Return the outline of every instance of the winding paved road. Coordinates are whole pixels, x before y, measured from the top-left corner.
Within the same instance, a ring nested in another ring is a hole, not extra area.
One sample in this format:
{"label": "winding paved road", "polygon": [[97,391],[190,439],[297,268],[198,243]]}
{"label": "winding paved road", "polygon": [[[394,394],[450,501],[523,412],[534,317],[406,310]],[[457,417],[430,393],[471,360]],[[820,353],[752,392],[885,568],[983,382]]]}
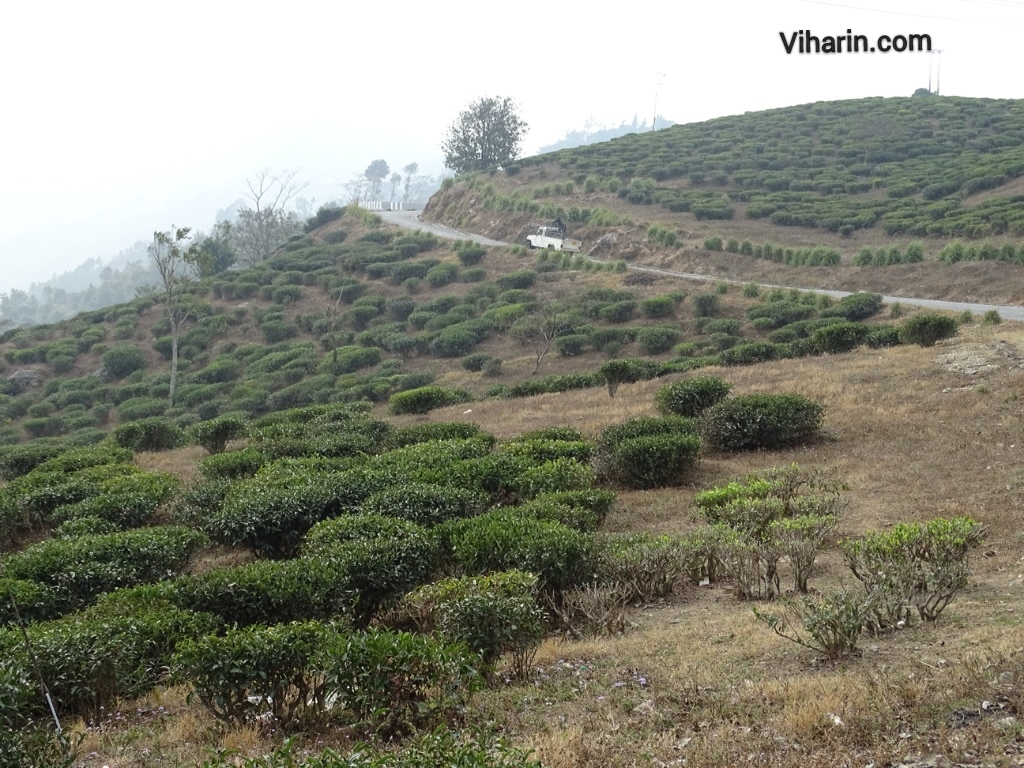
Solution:
{"label": "winding paved road", "polygon": [[[984,304],[935,300],[898,296],[884,296],[883,300],[887,303],[897,302],[934,309],[961,312],[967,310],[975,314],[982,314],[995,309],[1003,319],[1020,321],[1024,321],[1024,307],[1018,306]],[[498,246],[511,244],[470,233],[463,232],[438,224],[421,221],[417,211],[378,212],[386,222],[407,228],[430,232],[440,237],[461,240],[469,240],[483,245]],[[721,282],[743,285],[748,281],[675,271],[633,264],[627,264],[629,269],[637,270],[702,281]],[[826,294],[835,298],[841,298],[854,292],[817,289],[802,289]],[[773,288],[791,288],[774,284],[760,283],[760,287]]]}

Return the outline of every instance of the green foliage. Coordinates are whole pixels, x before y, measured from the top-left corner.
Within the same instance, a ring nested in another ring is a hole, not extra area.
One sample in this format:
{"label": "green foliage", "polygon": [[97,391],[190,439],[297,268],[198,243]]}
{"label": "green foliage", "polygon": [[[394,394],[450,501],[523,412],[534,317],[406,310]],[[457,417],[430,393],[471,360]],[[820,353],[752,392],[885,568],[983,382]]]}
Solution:
{"label": "green foliage", "polygon": [[842,589],[815,596],[801,595],[795,598],[784,598],[781,602],[782,614],[762,612],[755,608],[754,612],[758,619],[766,624],[779,635],[800,645],[825,654],[828,659],[833,661],[854,654],[863,628],[867,625],[872,607],[871,602],[858,592]]}
{"label": "green foliage", "polygon": [[[167,604],[132,605],[128,610],[112,614],[99,607],[60,620],[32,625],[27,629],[35,661],[62,718],[78,715],[90,721],[99,722],[118,700],[135,698],[151,690],[164,676],[176,642],[209,634],[217,630],[217,623],[211,617],[177,609]],[[21,636],[9,636],[0,638],[0,645],[25,669],[30,669]],[[31,714],[49,718],[49,713],[37,692],[33,691]]]}
{"label": "green foliage", "polygon": [[486,497],[480,493],[465,489],[425,483],[406,483],[372,495],[361,505],[360,512],[404,519],[426,526],[432,526],[450,519],[469,517],[481,513],[486,505]]}
{"label": "green foliage", "polygon": [[159,506],[171,498],[180,486],[180,480],[174,474],[159,472],[147,472],[112,478],[100,484],[96,491],[80,501],[56,507],[50,517],[52,522],[59,523],[86,518],[102,520],[112,524],[115,530],[139,527],[150,521]]}
{"label": "green foliage", "polygon": [[664,414],[695,418],[708,408],[724,399],[729,394],[732,385],[714,377],[693,377],[669,385],[659,390],[654,399],[659,411]]}
{"label": "green foliage", "polygon": [[500,510],[475,517],[448,522],[437,528],[439,540],[447,544],[447,555],[468,576],[512,570],[520,570],[538,574],[541,590],[558,592],[586,582],[593,574],[594,552],[591,540],[587,535],[557,523],[538,520],[518,514],[511,510]]}
{"label": "green foliage", "polygon": [[473,396],[467,391],[447,388],[439,386],[428,386],[393,394],[390,399],[390,409],[393,414],[422,414],[438,408],[454,405],[471,401]]}
{"label": "green foliage", "polygon": [[[61,595],[48,585],[31,580],[0,577],[0,627],[16,627],[20,621],[26,623],[42,622],[59,617],[64,612],[65,606]],[[4,712],[3,697],[0,694],[0,713]]]}
{"label": "green foliage", "polygon": [[766,342],[750,342],[734,346],[719,353],[718,360],[722,365],[731,366],[749,365],[779,359],[787,356],[789,351],[785,345]]}
{"label": "green foliage", "polygon": [[181,641],[173,658],[172,665],[176,679],[187,681],[199,699],[214,716],[224,721],[240,723],[268,715],[282,728],[290,730],[298,726],[314,724],[324,709],[325,689],[322,674],[313,666],[331,630],[315,621],[267,626],[254,626],[230,629],[222,636],[213,635]]}
{"label": "green foliage", "polygon": [[451,644],[429,636],[373,629],[367,632],[333,635],[328,637],[316,665],[323,670],[325,693],[337,701],[334,705],[350,712],[361,729],[383,735],[404,735],[454,719],[462,710],[472,694],[480,686],[479,667],[480,659],[463,644]]}
{"label": "green foliage", "polygon": [[741,396],[725,400],[711,407],[702,414],[700,424],[701,435],[709,446],[716,449],[730,451],[760,449],[775,449],[805,442],[816,435],[823,423],[824,405],[795,394],[759,394]]}
{"label": "green foliage", "polygon": [[0,450],[0,478],[9,481],[27,474],[40,465],[69,451],[69,447],[61,443],[53,442],[34,442],[26,445],[3,446]]}
{"label": "green foliage", "polygon": [[145,357],[142,351],[133,345],[125,343],[118,343],[105,353],[102,358],[104,369],[113,377],[119,379],[145,367]]}
{"label": "green foliage", "polygon": [[537,278],[537,272],[527,269],[521,269],[505,274],[498,278],[496,282],[503,290],[522,289],[528,288],[534,284]]}
{"label": "green foliage", "polygon": [[637,331],[636,338],[637,343],[646,354],[656,355],[666,352],[679,341],[680,333],[677,328],[670,326],[646,326]]}
{"label": "green foliage", "polygon": [[164,451],[173,449],[185,444],[187,438],[185,432],[173,422],[163,417],[150,417],[120,425],[111,432],[111,438],[116,445],[129,449],[136,453],[146,451]]}
{"label": "green foliage", "polygon": [[718,294],[700,294],[693,297],[693,303],[696,314],[700,317],[707,317],[712,316],[718,312],[720,302]]}
{"label": "green foliage", "polygon": [[640,358],[610,360],[603,364],[598,371],[598,375],[603,378],[608,387],[609,395],[613,397],[621,383],[631,383],[653,379],[662,374],[662,368],[657,362]]}
{"label": "green foliage", "polygon": [[69,607],[80,607],[89,603],[102,593],[124,587],[166,579],[181,571],[195,552],[207,543],[206,537],[196,531],[178,526],[168,526],[132,530],[103,535],[48,540],[31,546],[4,559],[2,573],[7,578],[31,580],[51,587]]}
{"label": "green foliage", "polygon": [[852,322],[864,320],[880,311],[882,304],[882,296],[874,293],[858,292],[846,296],[833,306],[821,312],[821,317],[840,317]]}
{"label": "green foliage", "polygon": [[387,441],[388,450],[415,444],[438,440],[456,440],[473,438],[481,435],[479,424],[466,422],[428,422],[397,429],[388,436]]}
{"label": "green foliage", "polygon": [[675,303],[671,296],[659,296],[641,300],[639,305],[642,313],[649,318],[657,319],[671,316],[675,310]]}
{"label": "green foliage", "polygon": [[604,481],[637,488],[652,488],[679,482],[687,470],[695,466],[700,445],[693,420],[676,416],[643,417],[605,428],[597,439],[594,462],[599,477]]}
{"label": "green foliage", "polygon": [[957,335],[958,325],[955,319],[944,315],[930,314],[920,314],[906,320],[899,326],[899,337],[901,342],[905,344],[917,344],[923,347],[930,347],[940,340]]}
{"label": "green foliage", "polygon": [[334,349],[325,356],[319,366],[319,372],[328,373],[335,376],[351,373],[378,364],[382,357],[381,350],[375,347],[349,346],[342,346]]}
{"label": "green foliage", "polygon": [[909,623],[911,609],[916,608],[921,619],[927,622],[934,621],[962,588],[966,586],[969,576],[969,553],[983,541],[984,527],[968,517],[937,518],[924,523],[898,523],[889,530],[871,533],[860,539],[842,541],[841,546],[854,576],[860,580],[872,602],[873,628],[878,631]]}
{"label": "green foliage", "polygon": [[163,416],[168,408],[167,400],[150,397],[132,397],[120,403],[117,408],[117,415],[122,423],[155,417]]}
{"label": "green foliage", "polygon": [[228,442],[245,437],[248,431],[248,424],[246,420],[236,415],[229,414],[203,422],[192,427],[189,431],[189,437],[191,442],[204,448],[208,454],[218,454],[223,452]]}
{"label": "green foliage", "polygon": [[810,335],[810,342],[817,351],[824,354],[838,354],[851,351],[864,342],[871,329],[860,323],[843,321],[817,329]]}
{"label": "green foliage", "polygon": [[537,603],[537,575],[513,570],[480,577],[449,578],[421,587],[404,598],[404,609],[413,617],[418,630],[424,632],[437,631],[450,642],[462,642],[480,656],[486,669],[492,667],[503,654],[512,653],[512,676],[523,681],[530,671],[530,662],[544,634],[543,611]]}

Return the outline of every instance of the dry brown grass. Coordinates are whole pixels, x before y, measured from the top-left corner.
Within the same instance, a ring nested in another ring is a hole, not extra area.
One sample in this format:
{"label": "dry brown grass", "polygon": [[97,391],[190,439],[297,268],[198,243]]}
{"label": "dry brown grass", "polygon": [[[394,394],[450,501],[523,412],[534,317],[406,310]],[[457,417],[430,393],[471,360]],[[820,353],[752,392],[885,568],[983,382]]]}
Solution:
{"label": "dry brown grass", "polygon": [[[606,525],[609,530],[682,531],[692,526],[693,492],[749,471],[796,461],[802,465],[833,467],[849,485],[850,504],[838,535],[853,535],[894,522],[961,513],[972,515],[990,528],[987,544],[975,559],[972,581],[934,625],[913,627],[896,635],[862,639],[863,655],[832,664],[772,634],[728,588],[701,588],[668,602],[632,609],[629,618],[635,626],[622,636],[577,642],[549,639],[540,647],[533,684],[491,689],[477,696],[470,720],[496,723],[514,743],[530,747],[551,768],[668,765],[866,766],[891,764],[906,755],[940,753],[965,764],[1016,765],[1020,755],[1019,726],[1004,721],[1022,697],[1017,687],[1024,684],[1024,646],[1021,511],[1021,369],[1002,351],[1024,348],[1024,327],[1007,322],[997,327],[967,326],[959,337],[929,349],[907,347],[708,371],[733,383],[735,392],[797,392],[826,404],[826,440],[787,451],[708,455],[686,486],[622,494]],[[484,401],[437,411],[407,421],[473,420],[502,439],[545,425],[569,423],[593,438],[603,427],[655,411],[652,399],[665,380],[622,386],[612,399],[603,388],[508,401]],[[160,725],[136,725],[89,736],[91,749],[108,765],[146,765],[143,748],[169,765],[187,765],[206,747],[230,746],[257,755],[274,741],[249,729],[223,730],[199,709],[181,702]],[[811,584],[820,589],[852,580],[834,547],[823,556]],[[946,369],[936,358],[970,351],[999,366],[970,375]],[[979,712],[983,700],[994,706],[962,727],[966,711]],[[300,741],[304,749],[324,735],[311,734]]]}

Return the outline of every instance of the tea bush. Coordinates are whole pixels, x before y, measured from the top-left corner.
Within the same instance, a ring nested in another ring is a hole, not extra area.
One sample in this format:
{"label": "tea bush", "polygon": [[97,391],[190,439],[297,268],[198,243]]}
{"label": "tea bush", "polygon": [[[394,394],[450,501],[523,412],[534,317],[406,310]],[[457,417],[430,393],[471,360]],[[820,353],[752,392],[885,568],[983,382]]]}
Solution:
{"label": "tea bush", "polygon": [[481,685],[479,670],[480,659],[463,644],[452,644],[430,636],[373,629],[366,632],[338,633],[328,636],[315,665],[324,674],[324,692],[336,701],[335,706],[348,711],[362,730],[381,735],[400,736],[451,721],[461,712],[471,696]]}
{"label": "tea bush", "polygon": [[908,319],[899,326],[899,337],[901,342],[905,344],[917,344],[923,347],[930,347],[940,340],[953,337],[957,334],[958,326],[954,318],[942,315],[932,314],[921,314]]}
{"label": "tea bush", "polygon": [[817,434],[823,423],[824,405],[795,394],[758,394],[741,396],[725,400],[703,412],[700,421],[700,429],[703,439],[712,448],[729,451],[779,448],[808,441]]}
{"label": "tea bush", "polygon": [[132,530],[103,535],[84,536],[68,539],[53,539],[35,544],[6,558],[2,565],[3,577],[34,581],[51,587],[69,607],[79,607],[89,604],[100,594],[124,587],[159,581],[170,577],[181,571],[195,552],[208,543],[206,537],[196,531],[178,526],[168,526]]}
{"label": "tea bush", "polygon": [[[176,642],[216,632],[218,624],[212,617],[178,609],[168,605],[152,605],[112,615],[99,607],[59,620],[31,625],[27,630],[38,672],[45,680],[55,706],[62,717],[78,715],[87,720],[99,722],[118,700],[134,698],[149,691],[163,679]],[[29,667],[21,636],[5,637],[0,633],[0,643],[5,655]],[[36,692],[32,708],[42,716],[49,716]]]}
{"label": "tea bush", "polygon": [[829,325],[814,331],[810,336],[810,342],[817,351],[823,354],[838,354],[851,351],[866,341],[870,328],[860,323],[846,321]]}
{"label": "tea bush", "polygon": [[404,519],[426,526],[432,526],[450,519],[468,517],[478,514],[484,510],[488,499],[481,493],[469,490],[426,483],[406,483],[370,496],[360,507],[360,512]]}
{"label": "tea bush", "polygon": [[657,355],[668,351],[678,342],[680,335],[679,329],[672,327],[648,326],[639,330],[636,335],[636,342],[646,354]]}
{"label": "tea bush", "polygon": [[[642,417],[605,428],[599,435],[595,448],[594,463],[598,476],[603,481],[616,483],[633,487],[633,483],[640,483],[639,487],[647,487],[643,483],[673,477],[695,463],[699,440],[696,436],[696,424],[692,420],[676,416]],[[648,463],[657,456],[672,461],[661,475]],[[646,441],[647,438],[664,436],[686,437],[694,440]],[[648,476],[651,471],[656,474]]]}
{"label": "tea bush", "polygon": [[324,563],[329,570],[339,573],[353,596],[352,619],[356,627],[365,628],[382,605],[427,582],[438,562],[437,543],[424,529],[409,523],[402,535],[370,535],[341,542],[332,546],[326,545],[317,550],[317,554],[304,559],[319,568]]}
{"label": "tea bush", "polygon": [[176,475],[162,472],[147,472],[113,478],[100,484],[97,493],[77,502],[56,507],[50,516],[50,520],[56,524],[84,518],[97,518],[113,524],[116,529],[136,528],[150,521],[157,509],[177,492],[181,484]]}
{"label": "tea bush", "polygon": [[422,632],[438,632],[450,642],[462,642],[481,657],[485,670],[491,669],[503,654],[512,653],[512,675],[518,679],[526,679],[532,658],[544,635],[544,613],[537,602],[537,575],[514,570],[478,577],[447,578],[420,588],[403,598],[403,606],[415,619],[418,630]]}
{"label": "tea bush", "polygon": [[621,589],[627,602],[649,601],[665,597],[674,593],[690,580],[695,568],[696,553],[687,540],[677,537],[653,535],[646,533],[608,535],[600,539],[598,574],[599,582]]}
{"label": "tea bush", "polygon": [[227,414],[222,416],[202,422],[190,428],[188,435],[191,442],[204,448],[208,454],[218,454],[224,451],[228,442],[245,437],[248,431],[248,421],[237,415]]}
{"label": "tea bush", "polygon": [[399,428],[390,434],[386,444],[388,449],[398,448],[419,443],[440,440],[453,440],[473,438],[481,435],[480,428],[478,424],[467,422],[430,422]]}
{"label": "tea bush", "polygon": [[117,343],[102,356],[103,367],[111,376],[117,379],[121,379],[138,370],[142,369],[145,365],[145,357],[143,351],[134,346],[126,343]]}
{"label": "tea bush", "polygon": [[677,382],[660,389],[654,398],[659,411],[664,414],[692,418],[697,416],[708,408],[724,399],[729,394],[732,385],[714,377],[694,377]]}
{"label": "tea bush", "polygon": [[175,678],[188,682],[198,698],[214,716],[221,720],[238,723],[250,721],[268,713],[282,729],[291,730],[298,726],[313,724],[323,713],[325,693],[323,678],[314,665],[331,630],[316,621],[268,626],[252,626],[230,629],[223,636],[209,635],[201,638],[185,639],[180,643],[172,661]]}
{"label": "tea bush", "polygon": [[539,575],[541,589],[556,593],[585,582],[593,575],[593,541],[585,534],[570,529],[560,524],[528,518],[511,511],[502,510],[443,524],[437,528],[439,540],[448,547],[447,555],[468,576],[511,570],[527,571]]}
{"label": "tea bush", "polygon": [[852,322],[861,321],[877,313],[881,308],[883,301],[882,296],[878,294],[862,292],[858,292],[844,297],[832,307],[824,310],[820,313],[822,317],[841,317]]}
{"label": "tea bush", "polygon": [[120,425],[111,432],[111,438],[115,444],[123,448],[127,448],[137,453],[145,451],[162,451],[171,450],[184,444],[187,438],[185,432],[173,422],[163,417],[150,417]]}
{"label": "tea bush", "polygon": [[394,394],[390,398],[390,409],[393,414],[423,414],[435,409],[472,401],[472,396],[467,390],[453,389],[432,385]]}
{"label": "tea bush", "polygon": [[841,543],[849,567],[873,600],[873,627],[876,631],[894,627],[900,622],[909,623],[911,609],[916,608],[922,621],[934,621],[962,588],[966,586],[969,576],[969,553],[983,541],[984,527],[966,516],[951,519],[939,518],[923,523],[898,523],[889,530],[871,533],[861,539],[845,540]]}

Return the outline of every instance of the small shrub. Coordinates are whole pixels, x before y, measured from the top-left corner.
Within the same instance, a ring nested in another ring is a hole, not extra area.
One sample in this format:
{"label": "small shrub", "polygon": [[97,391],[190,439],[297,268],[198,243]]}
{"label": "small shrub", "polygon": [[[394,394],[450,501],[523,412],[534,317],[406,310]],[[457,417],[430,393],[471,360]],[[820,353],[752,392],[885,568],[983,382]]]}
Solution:
{"label": "small shrub", "polygon": [[700,428],[702,437],[713,448],[729,451],[779,448],[807,441],[815,435],[822,425],[824,408],[821,404],[795,394],[762,394],[741,396],[723,401],[705,411],[701,417]]}
{"label": "small shrub", "polygon": [[111,434],[111,438],[118,447],[130,449],[136,453],[146,451],[162,451],[169,450],[179,447],[185,443],[186,437],[184,431],[174,423],[165,418],[159,417],[153,417],[137,420],[117,427]]}
{"label": "small shrub", "polygon": [[557,592],[582,584],[591,577],[593,570],[593,548],[589,536],[557,523],[532,519],[508,510],[501,510],[462,520],[449,522],[439,527],[439,538],[447,544],[455,563],[469,576],[511,570],[521,570],[537,574],[540,579],[539,585],[542,590]]}
{"label": "small shrub", "polygon": [[472,396],[467,390],[460,390],[431,385],[394,394],[390,398],[390,409],[393,414],[423,414],[435,409],[472,401]]}
{"label": "small shrub", "polygon": [[829,660],[836,660],[855,653],[860,635],[871,614],[871,602],[864,594],[844,589],[813,597],[807,595],[781,600],[784,611],[781,615],[753,610],[758,619],[765,623],[779,635],[800,645],[825,654]]}
{"label": "small shrub", "polygon": [[731,390],[731,384],[714,377],[695,377],[669,385],[659,390],[655,397],[658,410],[664,414],[693,418],[725,398]]}
{"label": "small shrub", "polygon": [[204,448],[208,454],[217,454],[223,452],[228,442],[246,436],[248,429],[247,421],[239,416],[229,414],[194,425],[189,431],[189,437],[192,442]]}
{"label": "small shrub", "polygon": [[481,683],[477,669],[480,659],[463,644],[452,644],[430,636],[375,629],[365,632],[329,636],[315,667],[324,671],[324,692],[336,701],[336,706],[350,711],[362,728],[374,734],[399,736],[430,728],[452,720],[462,711],[471,695]]}
{"label": "small shrub", "polygon": [[966,516],[949,519],[939,518],[923,523],[898,523],[889,530],[870,534],[860,539],[840,542],[849,566],[873,599],[873,628],[878,631],[910,622],[910,609],[916,607],[922,621],[935,621],[944,609],[967,583],[969,576],[969,554],[983,539],[985,528]]}
{"label": "small shrub", "polygon": [[118,343],[105,353],[102,358],[104,369],[110,373],[114,378],[120,379],[144,367],[145,363],[145,357],[142,351],[133,345],[122,343]]}
{"label": "small shrub", "polygon": [[923,347],[930,347],[940,340],[953,337],[957,334],[958,327],[955,319],[944,315],[930,314],[921,314],[908,319],[899,326],[899,336],[902,343],[909,344],[917,344]]}
{"label": "small shrub", "polygon": [[696,314],[700,317],[708,317],[717,313],[719,306],[719,298],[717,294],[700,294],[693,297],[693,302]]}
{"label": "small shrub", "polygon": [[468,517],[481,513],[486,506],[487,500],[484,495],[470,490],[425,483],[406,483],[370,496],[360,507],[360,512],[408,520],[424,526],[432,526],[450,519]]}
{"label": "small shrub", "polygon": [[513,570],[480,577],[448,578],[418,589],[404,598],[405,609],[416,618],[417,629],[422,632],[437,631],[450,642],[462,642],[481,657],[486,668],[491,668],[504,653],[513,655],[512,676],[523,681],[528,676],[532,659],[544,634],[543,611],[537,603],[537,575]]}
{"label": "small shrub", "polygon": [[636,340],[638,344],[645,353],[653,355],[660,354],[668,351],[678,342],[680,334],[679,330],[673,327],[647,326],[639,330],[636,335]]}
{"label": "small shrub", "polygon": [[203,705],[219,720],[237,723],[251,722],[261,715],[269,715],[282,727],[289,728],[318,719],[324,707],[324,690],[313,662],[319,653],[330,630],[318,622],[306,622],[229,629],[224,636],[209,635],[201,638],[185,639],[179,644],[172,663],[176,679],[187,681]]}

